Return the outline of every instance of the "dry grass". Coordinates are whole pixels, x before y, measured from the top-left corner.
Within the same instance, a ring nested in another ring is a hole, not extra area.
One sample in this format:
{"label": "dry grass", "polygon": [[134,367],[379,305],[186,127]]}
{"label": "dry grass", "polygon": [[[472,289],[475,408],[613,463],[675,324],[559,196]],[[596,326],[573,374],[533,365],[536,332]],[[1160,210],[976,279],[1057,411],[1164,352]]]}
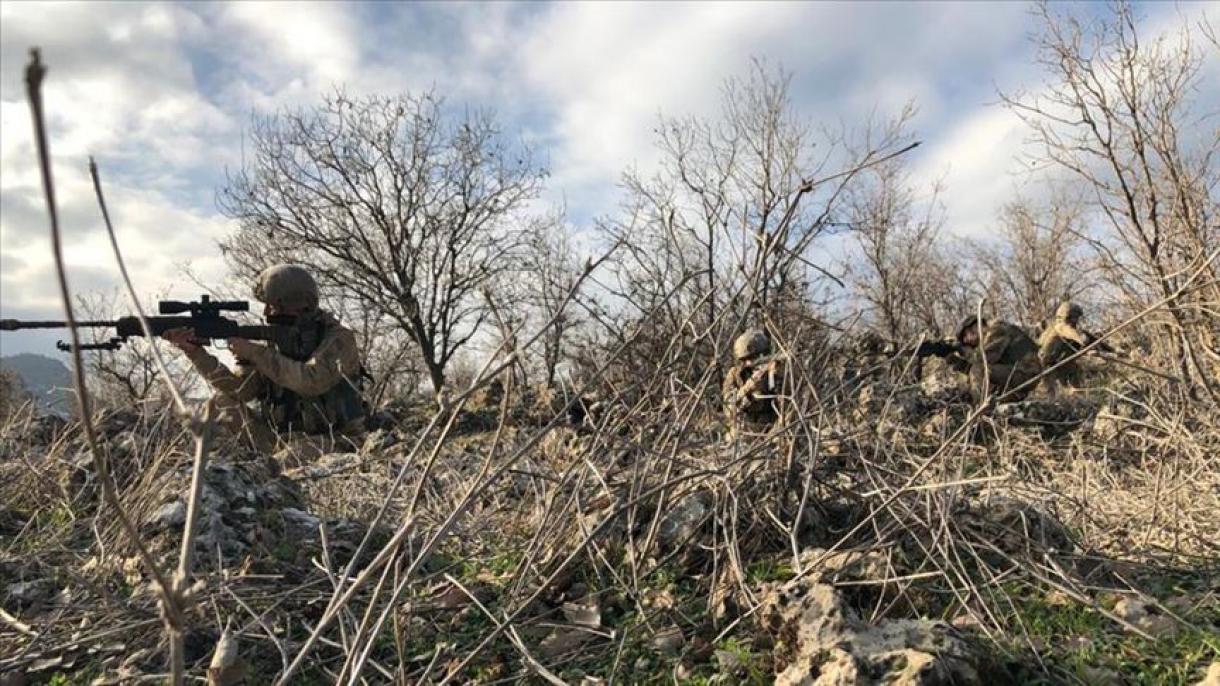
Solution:
{"label": "dry grass", "polygon": [[[607,678],[617,681],[734,678],[704,647],[737,652],[756,676],[771,673],[769,639],[752,620],[763,581],[789,581],[837,550],[875,550],[885,558],[885,573],[853,595],[869,615],[958,617],[992,642],[997,669],[1029,650],[1046,658],[1036,672],[1072,679],[1030,615],[1029,600],[1054,593],[1098,621],[1097,630],[1166,648],[1114,611],[1108,594],[1186,595],[1198,602],[1182,626],[1198,628],[1216,574],[1220,437],[1214,412],[1195,404],[1170,401],[1155,384],[1123,392],[1129,400],[1107,404],[1108,390],[1093,398],[1103,408],[1093,424],[1052,438],[967,406],[942,406],[880,377],[846,382],[837,358],[826,352],[792,368],[790,410],[784,429],[727,446],[722,441],[707,374],[689,385],[663,366],[618,397],[594,427],[573,431],[552,417],[456,436],[445,433],[467,415],[458,407],[397,445],[364,455],[337,473],[298,481],[312,511],[370,522],[385,508],[359,563],[342,573],[359,540],[344,541],[344,553],[279,559],[271,547],[255,560],[201,561],[203,588],[187,633],[187,673],[201,675],[220,631],[230,625],[248,669],[267,682],[297,660],[295,680],[438,681]],[[7,579],[49,578],[68,593],[37,608],[5,607],[15,621],[0,624],[1,669],[30,669],[36,659],[73,659],[39,673],[119,673],[121,659],[143,648],[129,673],[158,674],[164,641],[148,584],[93,492],[66,479],[82,446],[75,427],[48,445],[24,443],[34,432],[29,418],[10,421],[3,434],[7,528],[0,549]],[[118,419],[100,421],[129,513],[142,522],[188,473],[187,435],[154,411],[125,428]],[[125,627],[122,651],[105,652],[116,627]],[[657,647],[657,637],[682,636],[675,653]],[[1216,647],[1182,647],[1202,663]],[[1033,509],[995,510],[1007,498]],[[1153,582],[1170,576],[1184,582],[1168,589]],[[862,408],[858,388],[872,388]],[[219,460],[239,459],[221,448]]]}

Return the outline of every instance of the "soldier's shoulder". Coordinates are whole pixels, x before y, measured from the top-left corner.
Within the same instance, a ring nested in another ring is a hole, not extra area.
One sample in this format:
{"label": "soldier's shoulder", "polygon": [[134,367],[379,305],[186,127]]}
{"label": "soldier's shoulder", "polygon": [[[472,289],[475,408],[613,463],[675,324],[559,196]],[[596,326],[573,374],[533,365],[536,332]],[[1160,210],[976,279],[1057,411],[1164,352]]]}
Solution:
{"label": "soldier's shoulder", "polygon": [[355,332],[351,329],[347,327],[335,317],[329,313],[325,313],[326,330],[324,340],[332,341],[334,345],[344,348],[350,348],[355,349],[358,345],[358,338]]}

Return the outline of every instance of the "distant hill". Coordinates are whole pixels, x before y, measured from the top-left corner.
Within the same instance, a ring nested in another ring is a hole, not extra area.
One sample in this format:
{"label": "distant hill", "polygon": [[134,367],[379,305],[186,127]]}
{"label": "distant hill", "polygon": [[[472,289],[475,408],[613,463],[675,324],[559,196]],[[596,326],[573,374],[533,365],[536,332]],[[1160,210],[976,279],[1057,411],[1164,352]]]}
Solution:
{"label": "distant hill", "polygon": [[73,384],[69,368],[60,360],[37,354],[24,353],[15,355],[0,357],[0,367],[10,369],[20,377],[25,387],[38,401],[44,409],[61,414],[67,414],[70,410],[73,394],[71,389]]}

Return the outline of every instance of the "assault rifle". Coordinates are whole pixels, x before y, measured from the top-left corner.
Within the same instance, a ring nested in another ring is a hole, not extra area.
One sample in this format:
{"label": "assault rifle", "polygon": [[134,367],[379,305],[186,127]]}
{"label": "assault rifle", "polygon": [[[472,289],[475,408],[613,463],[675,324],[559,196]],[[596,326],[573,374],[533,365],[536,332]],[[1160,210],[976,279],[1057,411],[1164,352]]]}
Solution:
{"label": "assault rifle", "polygon": [[955,339],[944,339],[942,340],[931,340],[921,342],[917,347],[904,351],[899,354],[908,356],[913,355],[918,358],[921,359],[931,356],[945,358],[955,354],[962,354],[964,351],[962,345]]}
{"label": "assault rifle", "polygon": [[[217,341],[235,337],[253,340],[272,341],[283,340],[288,331],[287,327],[276,325],[244,325],[219,314],[226,311],[241,312],[250,310],[248,301],[212,301],[208,295],[203,295],[198,302],[160,301],[157,308],[161,315],[190,314],[186,316],[147,316],[148,327],[154,336],[159,336],[168,331],[180,328],[190,329],[195,338],[207,345],[214,345]],[[75,326],[85,328],[114,328],[117,335],[107,341],[80,345],[79,350],[96,350],[117,351],[130,337],[142,337],[145,333],[138,316],[125,316],[115,320],[97,320],[77,321]],[[0,330],[9,331],[36,329],[66,328],[70,325],[65,321],[23,321],[12,319],[0,320]],[[71,345],[58,341],[55,346],[62,351],[72,351]]]}
{"label": "assault rifle", "polygon": [[[1098,342],[1098,336],[1086,331],[1081,331],[1085,339],[1085,346],[1094,346],[1094,349],[1104,353],[1113,354],[1117,353],[1116,349],[1111,346],[1104,341]],[[1066,341],[1075,353],[1083,347],[1072,341]]]}

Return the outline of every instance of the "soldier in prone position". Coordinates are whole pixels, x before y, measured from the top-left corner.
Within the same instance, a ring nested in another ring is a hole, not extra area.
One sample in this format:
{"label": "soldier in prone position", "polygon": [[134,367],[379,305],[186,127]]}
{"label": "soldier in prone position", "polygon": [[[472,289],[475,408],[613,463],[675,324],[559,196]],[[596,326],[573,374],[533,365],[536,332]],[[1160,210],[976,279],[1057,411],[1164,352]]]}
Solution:
{"label": "soldier in prone position", "polygon": [[[296,467],[328,452],[355,449],[363,432],[366,409],[360,393],[362,367],[355,335],[328,312],[320,309],[318,285],[308,271],[299,265],[275,265],[260,273],[254,296],[265,304],[264,315],[269,323],[290,326],[293,334],[282,342],[267,346],[240,338],[228,338],[227,345],[239,364],[234,372],[201,347],[188,329],[174,329],[163,336],[184,352],[194,366],[218,393],[221,425],[232,434],[243,437],[254,449],[274,454],[284,467]],[[259,404],[257,412],[247,405],[252,402]]]}
{"label": "soldier in prone position", "polygon": [[971,392],[976,402],[990,396],[1005,396],[1006,402],[1023,400],[1033,388],[1031,381],[1041,373],[1042,369],[1038,356],[1038,349],[1033,340],[1018,326],[1002,321],[990,322],[986,319],[971,315],[964,320],[958,330],[957,339],[963,349],[947,358],[953,367],[969,376]]}
{"label": "soldier in prone position", "polygon": [[765,430],[778,421],[779,414],[776,401],[780,391],[782,372],[781,359],[772,356],[772,346],[769,337],[761,330],[755,329],[743,333],[734,341],[733,352],[736,362],[727,372],[722,389],[722,394],[729,439],[735,438],[742,429]]}

